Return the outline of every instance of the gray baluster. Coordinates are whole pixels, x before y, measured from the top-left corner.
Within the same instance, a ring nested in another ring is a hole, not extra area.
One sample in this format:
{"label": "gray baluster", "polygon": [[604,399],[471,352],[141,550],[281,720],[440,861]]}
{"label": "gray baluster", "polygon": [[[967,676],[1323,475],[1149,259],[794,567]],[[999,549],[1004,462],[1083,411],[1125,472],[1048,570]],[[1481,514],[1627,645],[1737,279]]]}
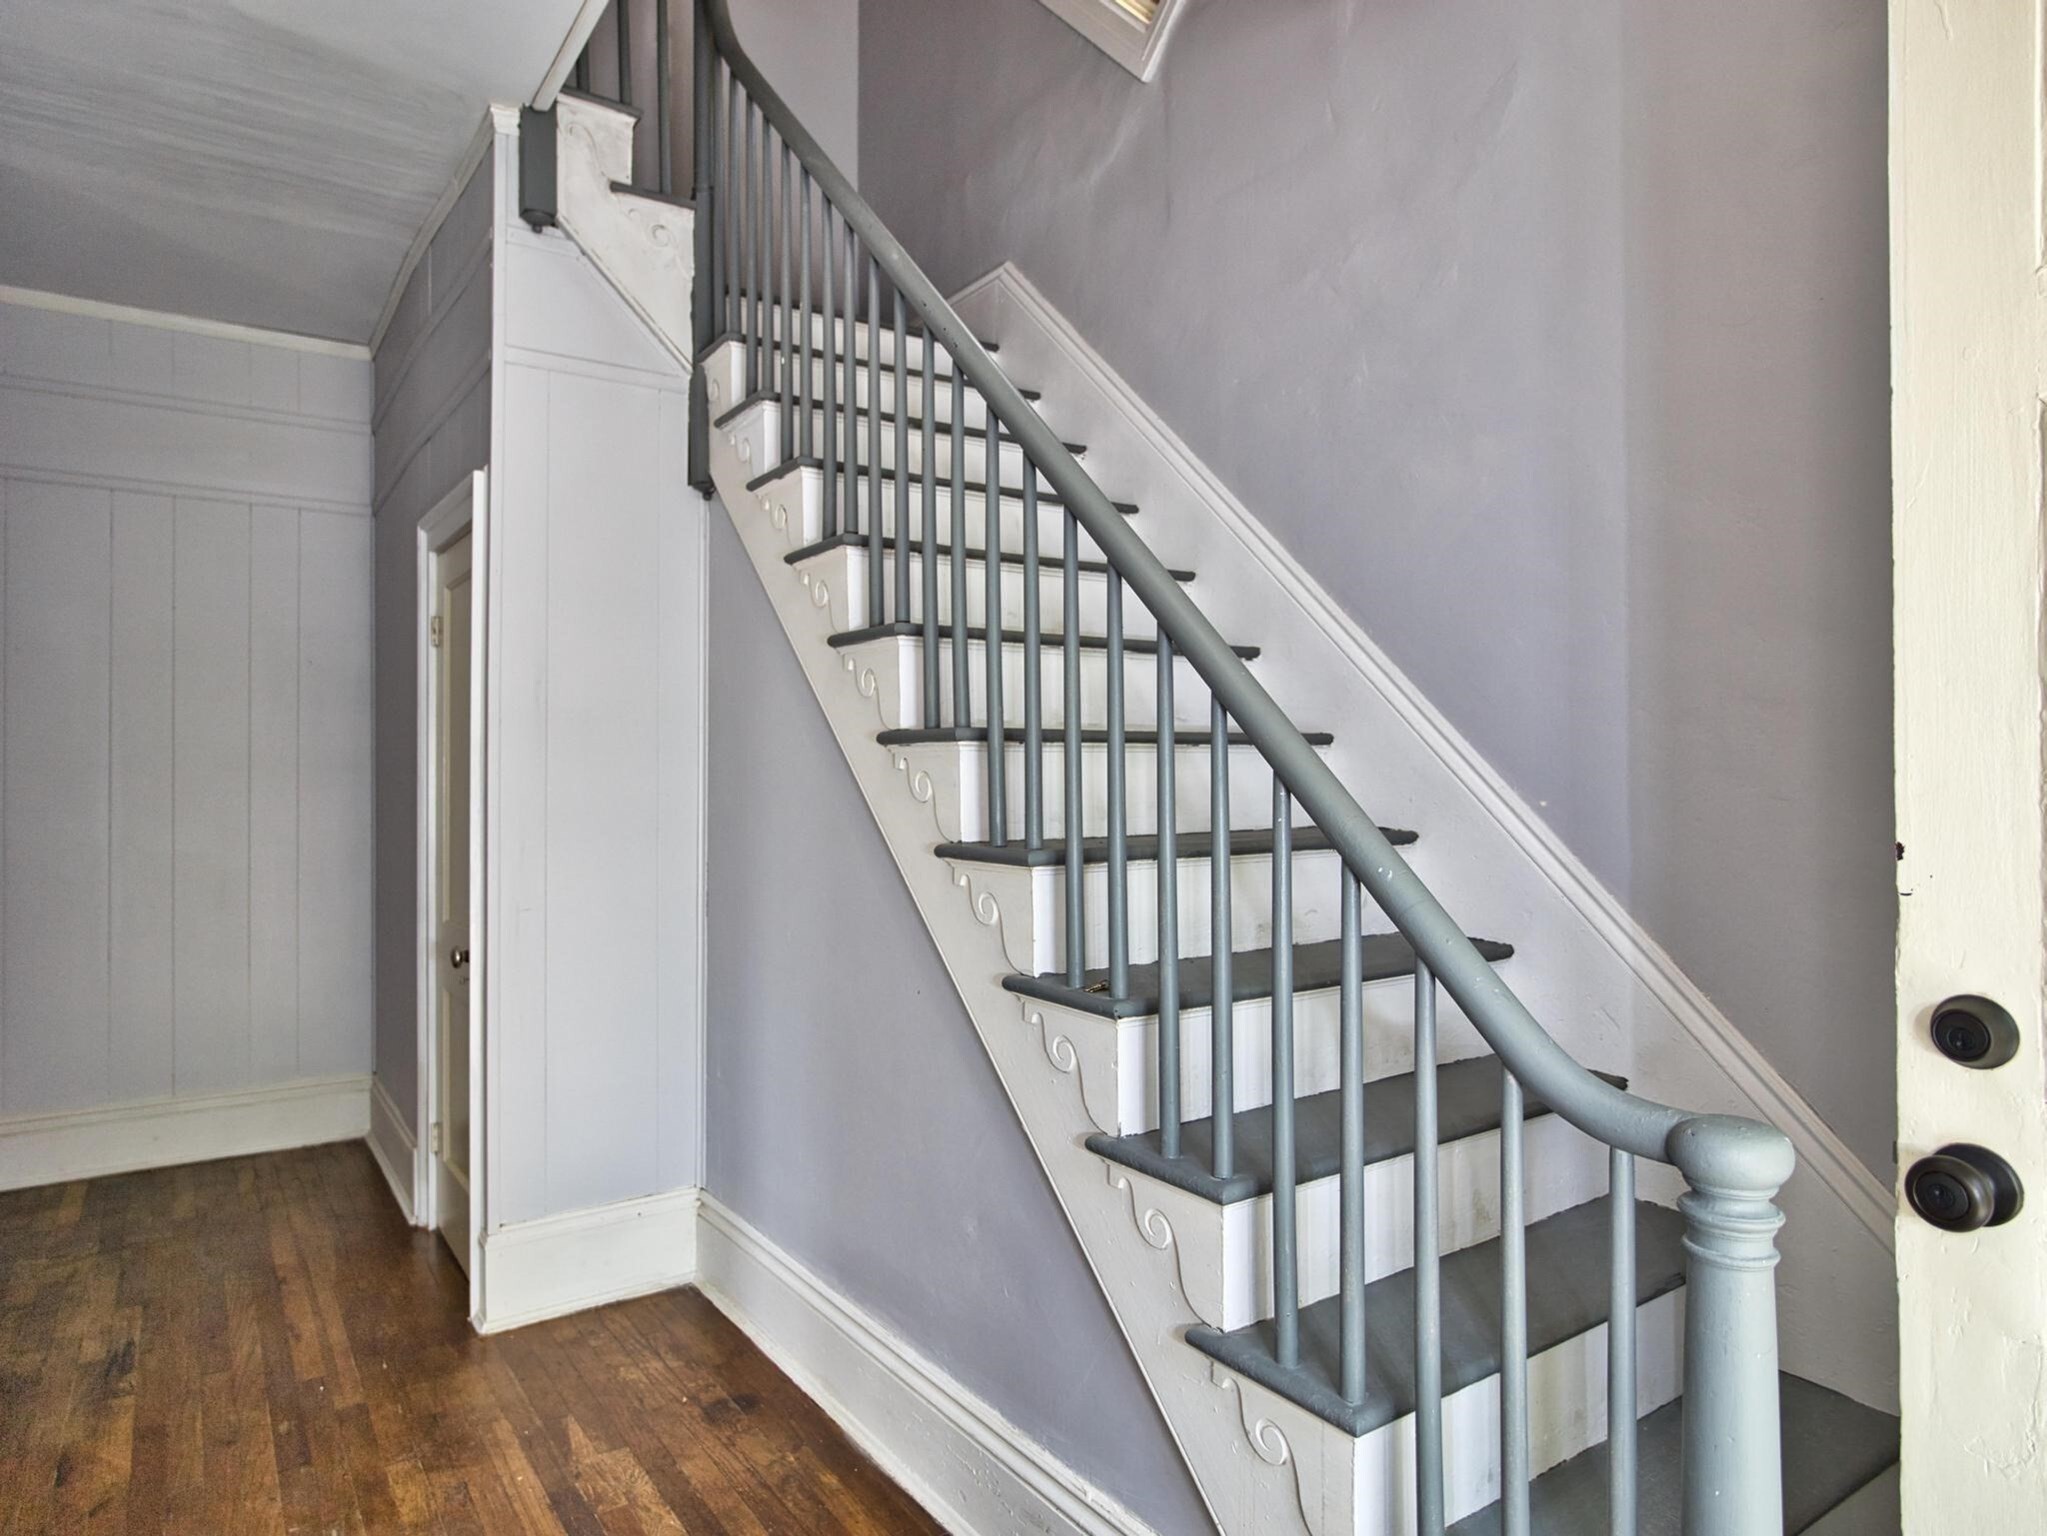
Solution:
{"label": "gray baluster", "polygon": [[[721,330],[729,326],[729,279],[725,254],[726,234],[732,220],[730,189],[726,167],[728,155],[727,137],[724,130],[730,71],[720,62],[711,70],[710,101],[701,104],[697,116],[700,134],[713,124],[708,141],[709,186],[705,205],[711,210],[712,238],[710,244],[710,291],[717,310],[712,328]],[[700,346],[712,338],[699,338]]]}
{"label": "gray baluster", "polygon": [[1299,1365],[1298,1221],[1293,1018],[1293,968],[1291,889],[1291,797],[1274,770],[1273,801],[1272,904],[1272,1021],[1271,1048],[1273,1096],[1271,1122],[1273,1169],[1272,1218],[1275,1303],[1275,1359],[1283,1369]]}
{"label": "gray baluster", "polygon": [[1525,1189],[1523,1158],[1524,1095],[1517,1077],[1503,1066],[1500,1139],[1502,1307],[1501,1391],[1500,1400],[1502,1463],[1501,1503],[1503,1536],[1528,1536],[1530,1515],[1529,1492],[1528,1348],[1526,1314]]}
{"label": "gray baluster", "polygon": [[670,24],[668,0],[655,0],[656,16],[656,68],[657,172],[659,189],[665,197],[673,195],[672,143],[673,137],[670,116],[669,86]]}
{"label": "gray baluster", "polygon": [[[823,201],[822,333],[823,405],[821,470],[822,484],[822,535],[829,540],[839,532],[838,375],[833,356],[835,329],[835,291],[841,247],[836,213],[826,197]],[[850,441],[854,429],[851,398],[846,402],[846,434]],[[852,522],[852,508],[847,509],[848,524]]]}
{"label": "gray baluster", "polygon": [[1063,692],[1067,725],[1064,760],[1065,836],[1065,956],[1068,985],[1078,989],[1084,982],[1085,930],[1083,764],[1073,727],[1077,715],[1081,686],[1078,609],[1078,523],[1070,507],[1063,514]]}
{"label": "gray baluster", "polygon": [[[993,844],[1000,846],[1007,844],[1006,785],[1000,585],[1001,575],[1001,500],[998,484],[989,483],[984,493],[984,617],[985,703],[987,715],[987,793],[993,816]],[[987,416],[987,446],[991,456],[999,452],[1001,425],[991,409]],[[1075,739],[1069,730],[1069,750]]]}
{"label": "gray baluster", "polygon": [[[618,102],[626,107],[632,104],[631,7],[627,0],[616,0],[614,7],[618,76]],[[633,173],[629,171],[628,180],[634,179]]]}
{"label": "gray baluster", "polygon": [[725,113],[727,120],[725,137],[726,165],[723,179],[726,193],[725,241],[727,285],[724,296],[723,331],[735,337],[743,337],[744,271],[744,181],[743,134],[744,88],[728,67],[726,71]]}
{"label": "gray baluster", "polygon": [[741,221],[739,331],[745,351],[745,392],[749,397],[760,388],[752,308],[754,300],[756,227],[758,210],[755,182],[756,134],[756,114],[749,100],[744,106],[744,138],[742,184],[744,204]]}
{"label": "gray baluster", "polygon": [[[880,266],[871,252],[866,255],[867,291],[865,330],[868,345],[867,378],[869,409],[867,447],[868,502],[867,513],[868,552],[868,623],[875,626],[887,622],[884,558],[882,435],[883,426],[880,361]],[[848,350],[850,356],[857,350],[858,332],[849,325]]]}
{"label": "gray baluster", "polygon": [[[941,665],[938,596],[938,541],[936,529],[936,489],[934,459],[933,391],[935,342],[926,326],[924,333],[921,400],[923,413],[920,464],[922,496],[921,514],[924,724],[933,730],[941,724]],[[899,557],[908,551],[908,534],[899,532]],[[898,401],[898,417],[906,419],[907,403]]]}
{"label": "gray baluster", "polygon": [[[905,300],[899,287],[895,287],[893,304],[894,324],[895,441],[894,445],[895,495],[895,621],[905,624],[911,621],[910,570],[912,543],[909,519],[909,491],[906,339],[907,319]],[[871,336],[871,345],[878,345],[878,337]]]}
{"label": "gray baluster", "polygon": [[797,456],[794,416],[796,397],[794,376],[796,363],[792,301],[793,292],[792,271],[793,200],[792,153],[784,141],[778,159],[778,188],[773,207],[780,223],[778,245],[780,264],[777,298],[778,328],[777,368],[780,384],[778,457],[785,462]]}
{"label": "gray baluster", "polygon": [[1417,1471],[1417,1529],[1421,1536],[1442,1536],[1444,1529],[1440,1269],[1438,1195],[1437,1000],[1434,974],[1417,958],[1415,990],[1415,1028],[1414,1279],[1416,1388],[1415,1440]]}
{"label": "gray baluster", "polygon": [[[1108,864],[1107,873],[1108,948],[1110,995],[1118,1000],[1129,996],[1129,951],[1127,833],[1127,742],[1124,707],[1123,581],[1112,565],[1106,576],[1107,763],[1106,767]],[[1068,718],[1069,749],[1076,747],[1080,736],[1077,719]]]}
{"label": "gray baluster", "polygon": [[1609,1536],[1636,1536],[1637,1459],[1636,1392],[1637,1288],[1635,1254],[1634,1159],[1628,1152],[1610,1148],[1610,1264],[1608,1368]]}
{"label": "gray baluster", "polygon": [[1667,1152],[1691,1186],[1678,1203],[1686,1222],[1685,1354],[1686,1370],[1683,1421],[1684,1530],[1687,1536],[1735,1536],[1783,1530],[1775,1293],[1776,1233],[1784,1218],[1773,1201],[1795,1165],[1789,1139],[1766,1125],[1730,1117],[1700,1116],[1682,1122],[1668,1137]]}
{"label": "gray baluster", "polygon": [[811,324],[812,298],[811,288],[813,256],[811,230],[813,191],[809,171],[801,169],[799,180],[801,215],[799,297],[800,317],[800,369],[798,393],[800,429],[799,454],[805,461],[814,458],[814,394],[812,328]]}
{"label": "gray baluster", "polygon": [[1159,1032],[1158,1067],[1161,1154],[1171,1159],[1181,1156],[1182,1107],[1179,965],[1177,918],[1176,737],[1174,714],[1174,666],[1172,642],[1162,627],[1157,627],[1157,709],[1158,745],[1156,758],[1158,819],[1157,902],[1159,985]]}
{"label": "gray baluster", "polygon": [[[843,436],[844,480],[842,490],[845,532],[855,535],[861,534],[859,459],[859,387],[856,349],[854,345],[858,307],[858,238],[847,221],[842,316],[839,335],[827,339],[827,354],[838,348],[842,373],[845,422]],[[870,612],[868,623],[878,622]],[[870,411],[879,407],[869,402]]]}
{"label": "gray baluster", "polygon": [[[964,381],[955,359],[951,377],[951,457],[949,491],[949,541],[951,548],[953,725],[963,733],[971,726],[970,685],[970,650],[968,636],[968,587],[963,432],[965,408]],[[935,408],[935,401],[925,401],[926,416]]]}
{"label": "gray baluster", "polygon": [[1340,1174],[1339,1296],[1340,1316],[1340,1390],[1346,1402],[1356,1405],[1364,1400],[1367,1376],[1365,1325],[1364,1178],[1365,1137],[1364,1046],[1359,882],[1346,865],[1340,876],[1340,1072],[1342,1159]]}
{"label": "gray baluster", "polygon": [[[1026,847],[1034,853],[1044,846],[1042,635],[1037,472],[1026,456],[1022,467],[1022,519],[1025,532],[1023,558],[1024,618],[1025,808]],[[999,448],[991,459],[987,478],[992,486],[999,486]],[[1075,723],[1069,712],[1066,723]]]}
{"label": "gray baluster", "polygon": [[1211,782],[1211,1063],[1213,1127],[1212,1172],[1218,1180],[1234,1176],[1234,1096],[1233,971],[1230,851],[1229,719],[1219,696],[1212,694],[1210,756]]}

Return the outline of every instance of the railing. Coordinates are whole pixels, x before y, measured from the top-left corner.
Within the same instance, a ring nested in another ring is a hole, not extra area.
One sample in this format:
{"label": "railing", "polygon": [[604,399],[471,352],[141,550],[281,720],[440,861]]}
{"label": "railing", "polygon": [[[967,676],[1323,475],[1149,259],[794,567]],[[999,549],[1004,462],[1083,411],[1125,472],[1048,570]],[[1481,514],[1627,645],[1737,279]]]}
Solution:
{"label": "railing", "polygon": [[[1447,991],[1501,1060],[1503,1529],[1528,1531],[1529,1448],[1522,1131],[1525,1092],[1610,1149],[1611,1283],[1608,1365],[1611,1531],[1636,1528],[1634,1159],[1671,1163],[1686,1177],[1685,1531],[1698,1536],[1749,1536],[1781,1530],[1774,1274],[1775,1195],[1793,1168],[1787,1139],[1757,1122],[1688,1113],[1630,1094],[1580,1066],[1546,1033],[976,338],[757,69],[735,37],[725,0],[699,0],[694,57],[696,272],[694,320],[700,356],[721,336],[742,344],[746,389],[777,400],[783,456],[821,469],[824,536],[865,545],[867,622],[922,636],[923,725],[945,730],[942,654],[950,647],[950,720],[955,739],[985,741],[989,841],[1048,852],[1046,747],[1062,744],[1066,981],[1083,987],[1085,888],[1079,582],[1083,538],[1106,562],[1106,988],[1115,1000],[1131,996],[1127,750],[1125,602],[1136,599],[1157,629],[1158,1086],[1163,1154],[1182,1154],[1175,658],[1184,661],[1210,692],[1212,1173],[1227,1178],[1236,1169],[1229,819],[1233,745],[1255,749],[1272,778],[1273,1356],[1283,1369],[1300,1364],[1294,1105],[1292,840],[1297,806],[1340,854],[1340,1366],[1337,1387],[1351,1405],[1366,1396],[1362,897],[1374,901],[1415,952],[1415,1430],[1418,1528],[1444,1527],[1435,1059],[1438,987]],[[1002,639],[1004,448],[1021,457],[1022,731],[1007,729]],[[1058,499],[1063,726],[1045,723],[1040,477]],[[971,726],[967,441],[983,438],[984,726]],[[692,475],[708,490],[708,417],[700,376],[691,423]],[[915,380],[920,406],[913,534],[909,339],[925,338]],[[946,403],[948,545],[940,540],[937,405]],[[1010,748],[1020,748],[1020,817],[1011,825]],[[893,509],[884,495],[885,432],[892,437]],[[983,429],[968,430],[969,387],[986,410]],[[949,573],[949,623],[940,623],[939,570]]]}

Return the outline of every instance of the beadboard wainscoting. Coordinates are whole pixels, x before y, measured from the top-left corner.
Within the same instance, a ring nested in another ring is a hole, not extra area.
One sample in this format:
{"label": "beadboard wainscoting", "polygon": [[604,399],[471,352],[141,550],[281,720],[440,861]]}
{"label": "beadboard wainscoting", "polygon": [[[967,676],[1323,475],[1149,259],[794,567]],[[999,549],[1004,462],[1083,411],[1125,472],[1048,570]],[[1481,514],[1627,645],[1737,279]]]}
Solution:
{"label": "beadboard wainscoting", "polygon": [[[180,1158],[291,1143],[229,1134],[218,1146],[192,1128],[203,1111],[243,1121],[370,1071],[371,573],[368,356],[11,292],[0,298],[0,604],[0,834],[5,844],[0,974],[0,1184],[134,1166],[130,1152],[100,1154],[71,1131],[16,1135],[24,1121],[118,1109],[113,1125],[153,1121],[174,1105],[181,1134],[132,1141]],[[343,1118],[308,1133],[359,1135],[368,1122],[364,1084],[354,1082]]]}

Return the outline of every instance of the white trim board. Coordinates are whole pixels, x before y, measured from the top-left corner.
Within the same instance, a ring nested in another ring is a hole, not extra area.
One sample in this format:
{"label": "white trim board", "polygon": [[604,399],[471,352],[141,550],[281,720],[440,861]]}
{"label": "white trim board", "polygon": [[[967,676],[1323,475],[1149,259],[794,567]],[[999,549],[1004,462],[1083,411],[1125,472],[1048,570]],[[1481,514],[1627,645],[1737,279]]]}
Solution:
{"label": "white trim board", "polygon": [[372,357],[369,345],[269,329],[0,284],[0,303],[165,329],[365,361]]}
{"label": "white trim board", "polygon": [[370,1130],[370,1077],[348,1074],[212,1095],[152,1100],[87,1110],[22,1116],[0,1122],[0,1191],[364,1138]]}
{"label": "white trim board", "polygon": [[695,1277],[699,1190],[689,1188],[507,1225],[480,1235],[475,1330],[488,1334],[687,1284]]}
{"label": "white trim board", "polygon": [[949,1531],[977,1536],[1151,1536],[1151,1527],[1020,1431],[987,1404],[918,1353],[895,1332],[839,1293],[710,1194],[703,1195],[697,1261],[697,1286],[867,1453]]}
{"label": "white trim board", "polygon": [[415,1140],[396,1104],[379,1078],[371,1081],[369,1126],[366,1139],[373,1157],[383,1174],[408,1225],[417,1225],[415,1186],[417,1171],[417,1152]]}
{"label": "white trim board", "polygon": [[580,7],[566,34],[563,42],[533,96],[532,104],[535,109],[543,112],[552,107],[575,65],[576,60],[585,48],[610,0],[581,0]]}
{"label": "white trim board", "polygon": [[370,356],[379,348],[395,316],[413,274],[454,205],[499,133],[507,131],[502,109],[495,105],[486,109],[456,169],[418,231],[399,266],[369,340],[360,355]]}
{"label": "white trim board", "polygon": [[[1497,899],[1526,946],[1512,981],[1579,1059],[1633,1049],[1629,1069],[1645,1091],[1687,1106],[1761,1115],[1792,1137],[1802,1169],[1787,1190],[1785,1318],[1813,1331],[1788,1330],[1786,1366],[1877,1406],[1890,1408],[1895,1389],[1894,1300],[1889,1294],[1896,1205],[1889,1190],[1501,776],[1013,264],[1004,262],[951,300],[978,333],[1000,339],[1005,365],[1044,391],[1048,421],[1063,435],[1090,443],[1090,467],[1146,506],[1147,537],[1165,558],[1200,569],[1204,603],[1222,623],[1254,613],[1258,640],[1289,659],[1284,706],[1380,723],[1372,765],[1338,763],[1379,790],[1389,815],[1420,813],[1430,822],[1415,859],[1431,882],[1468,864],[1488,878],[1463,883],[1452,906]],[[1548,956],[1555,962],[1556,995],[1540,999],[1523,991]],[[1815,1268],[1801,1274],[1792,1260],[1809,1243]],[[1396,724],[1419,752],[1394,739]],[[1466,914],[1481,928],[1490,911]]]}
{"label": "white trim board", "polygon": [[1182,0],[1159,0],[1151,22],[1141,22],[1112,0],[1040,0],[1048,8],[1141,81],[1152,82],[1161,66],[1163,53],[1183,6]]}

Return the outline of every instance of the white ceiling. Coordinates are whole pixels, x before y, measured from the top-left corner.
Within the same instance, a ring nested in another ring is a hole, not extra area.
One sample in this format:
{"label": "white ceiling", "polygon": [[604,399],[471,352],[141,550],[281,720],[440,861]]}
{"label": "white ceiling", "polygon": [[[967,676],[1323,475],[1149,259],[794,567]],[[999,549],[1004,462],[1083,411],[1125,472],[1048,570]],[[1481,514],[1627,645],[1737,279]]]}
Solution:
{"label": "white ceiling", "polygon": [[0,283],[360,343],[369,339],[406,250],[458,165],[490,101],[521,102],[533,96],[576,16],[579,0],[0,0]]}

